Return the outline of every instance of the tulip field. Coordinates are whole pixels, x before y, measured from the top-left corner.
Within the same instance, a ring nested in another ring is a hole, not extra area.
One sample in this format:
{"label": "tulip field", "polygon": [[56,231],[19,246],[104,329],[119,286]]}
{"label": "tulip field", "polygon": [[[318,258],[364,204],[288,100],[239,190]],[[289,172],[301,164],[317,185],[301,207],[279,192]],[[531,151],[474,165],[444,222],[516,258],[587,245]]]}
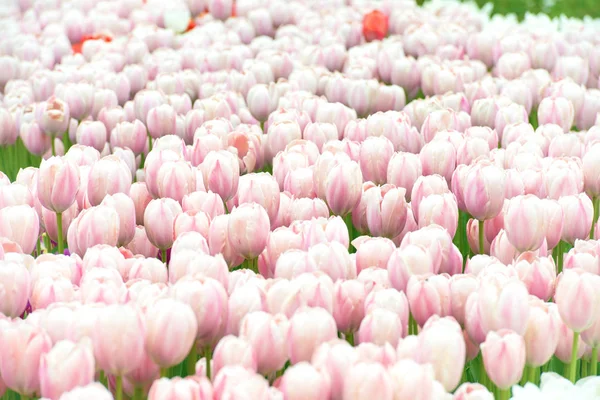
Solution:
{"label": "tulip field", "polygon": [[[0,399],[21,400],[600,400],[600,222],[600,20],[516,11],[514,16],[500,13],[509,0],[483,6],[471,2],[392,0],[0,0]],[[537,11],[566,9],[565,3],[531,0]],[[582,0],[573,5],[575,15],[594,1]]]}

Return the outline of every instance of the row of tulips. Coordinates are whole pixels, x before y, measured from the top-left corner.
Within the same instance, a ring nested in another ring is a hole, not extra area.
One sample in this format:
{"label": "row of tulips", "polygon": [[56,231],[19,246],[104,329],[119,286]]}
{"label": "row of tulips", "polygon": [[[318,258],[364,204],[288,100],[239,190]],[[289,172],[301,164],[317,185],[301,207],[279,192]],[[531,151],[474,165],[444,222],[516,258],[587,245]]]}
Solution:
{"label": "row of tulips", "polygon": [[596,398],[600,336],[600,118],[600,47],[594,22],[531,16],[520,24],[469,5],[439,1],[418,8],[413,1],[347,1],[180,0],[172,2],[127,0],[62,2],[21,0],[0,5],[0,216],[0,386],[5,398],[64,400],[182,399],[325,400],[503,399]]}

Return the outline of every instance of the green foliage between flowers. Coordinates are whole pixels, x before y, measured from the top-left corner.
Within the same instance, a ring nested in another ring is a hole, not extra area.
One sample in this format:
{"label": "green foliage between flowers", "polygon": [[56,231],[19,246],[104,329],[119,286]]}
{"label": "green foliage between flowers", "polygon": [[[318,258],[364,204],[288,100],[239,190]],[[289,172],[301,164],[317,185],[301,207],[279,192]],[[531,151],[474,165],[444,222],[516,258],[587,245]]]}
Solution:
{"label": "green foliage between flowers", "polygon": [[[569,17],[582,18],[587,16],[595,18],[600,18],[600,2],[597,0],[490,0],[474,0],[481,7],[488,3],[493,3],[493,14],[506,14],[513,13],[517,15],[519,19],[523,19],[526,12],[535,13],[545,13],[552,17],[563,15]],[[425,0],[418,0],[418,4],[423,4]]]}

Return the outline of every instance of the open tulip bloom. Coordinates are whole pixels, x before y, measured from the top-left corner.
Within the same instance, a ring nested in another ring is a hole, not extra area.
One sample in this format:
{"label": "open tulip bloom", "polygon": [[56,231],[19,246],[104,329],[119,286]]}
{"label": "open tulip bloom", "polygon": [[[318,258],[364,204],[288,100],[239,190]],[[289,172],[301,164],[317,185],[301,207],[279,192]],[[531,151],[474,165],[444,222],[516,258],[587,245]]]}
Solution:
{"label": "open tulip bloom", "polygon": [[257,400],[572,399],[597,399],[599,391],[600,305],[600,27],[597,20],[526,14],[523,20],[490,12],[492,7],[449,1],[392,1],[278,0],[70,1],[5,0],[0,7],[0,255],[0,399],[55,400],[219,400],[245,398]]}

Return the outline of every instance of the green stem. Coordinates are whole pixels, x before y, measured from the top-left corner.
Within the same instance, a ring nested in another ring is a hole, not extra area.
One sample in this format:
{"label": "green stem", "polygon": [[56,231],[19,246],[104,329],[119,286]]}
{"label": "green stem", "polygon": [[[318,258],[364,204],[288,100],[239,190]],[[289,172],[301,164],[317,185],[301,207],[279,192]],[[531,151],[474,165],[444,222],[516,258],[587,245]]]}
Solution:
{"label": "green stem", "polygon": [[418,327],[417,323],[412,314],[413,313],[409,313],[409,330],[408,334],[411,335],[417,335],[418,333]]}
{"label": "green stem", "polygon": [[43,236],[44,243],[47,253],[51,253],[52,249],[51,242],[49,237],[47,233],[46,232]]}
{"label": "green stem", "polygon": [[122,376],[117,376],[116,379],[116,395],[115,400],[123,400],[123,380]]}
{"label": "green stem", "polygon": [[568,379],[573,383],[575,383],[576,371],[576,367],[579,337],[580,333],[578,332],[574,332],[573,335],[573,343],[572,347],[571,360],[570,362],[568,372],[569,370],[569,375]]}
{"label": "green stem", "polygon": [[63,254],[64,252],[63,232],[62,223],[62,213],[56,213],[57,227],[57,242],[58,254]]}
{"label": "green stem", "polygon": [[354,333],[351,331],[346,334],[345,333],[345,338],[348,343],[352,346],[354,346]]}
{"label": "green stem", "polygon": [[106,387],[107,386],[107,382],[105,372],[102,370],[101,369],[99,376],[99,382]]}
{"label": "green stem", "polygon": [[510,389],[507,389],[503,390],[501,388],[498,392],[498,399],[501,400],[509,400],[510,398],[511,392],[510,394]]}
{"label": "green stem", "polygon": [[143,388],[139,387],[136,386],[134,390],[133,400],[143,400],[144,395],[143,390]]}
{"label": "green stem", "polygon": [[[349,239],[350,244],[354,238],[354,228],[352,220],[352,215],[353,214],[349,213],[343,217],[343,219],[346,225],[348,231]],[[349,249],[350,247],[352,245],[349,245]]]}
{"label": "green stem", "polygon": [[187,376],[191,376],[195,375],[197,358],[197,344],[194,342],[187,359]]}
{"label": "green stem", "polygon": [[55,136],[53,133],[51,136],[51,148],[52,156],[56,156],[55,141]]}
{"label": "green stem", "polygon": [[592,225],[590,229],[590,239],[593,239],[594,235],[595,226],[597,222],[599,217],[600,207],[600,198],[598,197],[594,197],[593,200],[593,206],[594,210],[593,219]]}
{"label": "green stem", "polygon": [[167,262],[167,250],[165,249],[161,249],[161,255],[162,261],[166,264],[164,265],[168,265]]}
{"label": "green stem", "polygon": [[169,368],[161,368],[160,371],[160,375],[161,379],[163,377],[169,378]]}
{"label": "green stem", "polygon": [[38,236],[38,238],[36,244],[36,256],[42,255],[41,254],[41,236]]}
{"label": "green stem", "polygon": [[598,355],[598,347],[593,347],[592,350],[591,360],[590,373],[591,376],[597,376]]}
{"label": "green stem", "polygon": [[585,361],[587,360],[582,359],[581,362],[580,378],[584,378],[588,376],[589,375],[589,371],[588,366],[589,368],[589,362]]}
{"label": "green stem", "polygon": [[478,223],[479,233],[478,231],[479,247],[479,254],[485,254],[484,237],[484,221],[480,220]]}
{"label": "green stem", "polygon": [[557,251],[557,274],[561,273],[563,269],[563,251],[564,245],[562,241],[562,240],[556,245]]}
{"label": "green stem", "polygon": [[223,201],[224,208],[225,214],[229,214],[229,211],[227,206],[226,201]]}
{"label": "green stem", "polygon": [[204,353],[206,362],[206,375],[209,380],[211,380],[211,366],[212,350],[210,346],[207,346]]}
{"label": "green stem", "polygon": [[526,366],[527,380],[525,381],[530,382],[536,384],[536,373],[537,367],[530,366]]}

